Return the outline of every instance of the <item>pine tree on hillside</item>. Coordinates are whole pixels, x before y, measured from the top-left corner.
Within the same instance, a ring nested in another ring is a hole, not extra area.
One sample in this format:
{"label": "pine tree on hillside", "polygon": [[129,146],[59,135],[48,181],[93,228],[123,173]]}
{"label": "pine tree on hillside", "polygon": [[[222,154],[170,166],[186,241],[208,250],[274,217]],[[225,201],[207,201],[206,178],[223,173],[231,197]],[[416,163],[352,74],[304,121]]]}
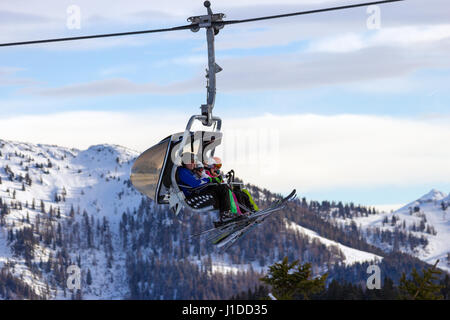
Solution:
{"label": "pine tree on hillside", "polygon": [[441,270],[435,269],[439,261],[438,259],[435,264],[432,268],[424,269],[422,271],[423,276],[420,276],[415,267],[412,272],[412,280],[407,280],[404,272],[401,277],[399,286],[400,294],[400,298],[408,300],[439,300],[444,299],[440,292],[443,286],[434,282],[439,280],[438,274],[441,274]]}
{"label": "pine tree on hillside", "polygon": [[286,256],[281,263],[276,263],[269,267],[269,274],[259,280],[261,280],[272,287],[272,295],[279,300],[286,300],[301,299],[308,300],[311,295],[321,292],[325,289],[325,283],[328,273],[318,278],[311,279],[312,273],[311,268],[311,264],[307,263],[301,265],[298,260],[291,263],[288,262],[288,258]]}
{"label": "pine tree on hillside", "polygon": [[73,205],[72,203],[69,215],[72,219],[75,215],[75,211]]}
{"label": "pine tree on hillside", "polygon": [[381,290],[381,299],[386,300],[396,300],[398,297],[398,291],[397,287],[395,287],[393,280],[387,277],[385,277],[383,286]]}
{"label": "pine tree on hillside", "polygon": [[441,281],[442,287],[441,292],[445,300],[450,300],[450,276],[447,274],[446,274],[444,279]]}
{"label": "pine tree on hillside", "polygon": [[45,205],[43,201],[44,200],[41,200],[40,205],[41,209],[41,213],[45,213],[44,214],[46,213],[45,209]]}
{"label": "pine tree on hillside", "polygon": [[86,279],[86,283],[87,285],[91,285],[92,283],[92,277],[90,269],[89,268],[87,274]]}

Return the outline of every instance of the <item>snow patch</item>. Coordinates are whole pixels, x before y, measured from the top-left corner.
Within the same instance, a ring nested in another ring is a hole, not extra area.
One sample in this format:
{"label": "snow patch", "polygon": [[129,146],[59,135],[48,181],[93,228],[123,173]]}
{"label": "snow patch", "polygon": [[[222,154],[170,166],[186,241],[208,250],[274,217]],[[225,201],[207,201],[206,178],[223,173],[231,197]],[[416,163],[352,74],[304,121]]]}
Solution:
{"label": "snow patch", "polygon": [[330,240],[320,236],[315,232],[311,230],[305,228],[293,222],[286,221],[286,227],[291,230],[293,230],[307,236],[311,239],[317,239],[323,244],[328,247],[333,246],[337,247],[340,251],[344,254],[345,258],[343,262],[347,265],[352,265],[356,263],[360,263],[370,261],[382,261],[383,257],[370,253],[351,248],[343,245],[335,241]]}

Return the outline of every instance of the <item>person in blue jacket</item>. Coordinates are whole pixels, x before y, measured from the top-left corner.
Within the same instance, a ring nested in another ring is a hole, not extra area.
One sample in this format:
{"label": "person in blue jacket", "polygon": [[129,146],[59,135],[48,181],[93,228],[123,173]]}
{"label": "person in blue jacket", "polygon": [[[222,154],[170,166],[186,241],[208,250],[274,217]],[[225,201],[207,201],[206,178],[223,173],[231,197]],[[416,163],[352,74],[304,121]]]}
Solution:
{"label": "person in blue jacket", "polygon": [[199,177],[196,173],[197,168],[194,161],[188,163],[183,162],[181,167],[178,168],[177,174],[180,185],[179,183],[180,188],[187,197],[192,194],[191,188],[196,188],[210,183],[212,179],[203,178]]}
{"label": "person in blue jacket", "polygon": [[213,197],[214,201],[213,205],[215,209],[219,209],[220,213],[228,213],[230,210],[230,201],[228,195],[228,187],[223,184],[219,184],[215,182],[210,178],[202,178],[200,174],[196,173],[196,162],[193,154],[187,153],[182,155],[182,166],[178,167],[177,174],[180,190],[184,193],[189,204],[189,199],[200,196],[210,195]]}

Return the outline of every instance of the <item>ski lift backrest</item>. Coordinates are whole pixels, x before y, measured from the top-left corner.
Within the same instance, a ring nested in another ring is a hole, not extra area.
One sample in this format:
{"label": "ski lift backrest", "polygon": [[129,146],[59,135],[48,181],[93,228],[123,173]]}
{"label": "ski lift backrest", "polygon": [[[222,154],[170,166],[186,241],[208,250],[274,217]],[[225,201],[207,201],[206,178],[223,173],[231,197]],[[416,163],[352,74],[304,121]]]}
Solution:
{"label": "ski lift backrest", "polygon": [[171,143],[171,136],[170,136],[160,142],[147,150],[138,157],[132,167],[130,178],[133,185],[142,193],[146,195],[152,200],[156,200],[157,191],[161,182],[161,177],[166,165]]}

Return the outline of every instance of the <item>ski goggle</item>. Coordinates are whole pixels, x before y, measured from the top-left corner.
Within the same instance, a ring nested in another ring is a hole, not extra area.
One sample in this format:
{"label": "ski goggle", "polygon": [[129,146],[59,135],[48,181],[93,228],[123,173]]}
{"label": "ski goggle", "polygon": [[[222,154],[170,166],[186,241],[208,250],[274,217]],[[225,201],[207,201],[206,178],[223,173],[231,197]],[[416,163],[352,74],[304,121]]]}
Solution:
{"label": "ski goggle", "polygon": [[218,169],[220,169],[222,166],[222,164],[214,164],[214,167]]}

